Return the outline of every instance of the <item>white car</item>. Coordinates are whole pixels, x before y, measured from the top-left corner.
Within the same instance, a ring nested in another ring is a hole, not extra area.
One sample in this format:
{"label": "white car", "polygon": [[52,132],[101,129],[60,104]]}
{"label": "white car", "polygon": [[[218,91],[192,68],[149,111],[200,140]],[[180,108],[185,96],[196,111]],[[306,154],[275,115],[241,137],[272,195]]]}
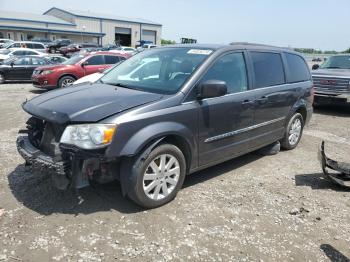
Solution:
{"label": "white car", "polygon": [[35,49],[36,51],[47,52],[47,49],[45,45],[39,42],[25,41],[18,41],[14,42],[10,42],[6,44],[3,45],[1,50],[6,49],[23,48]]}
{"label": "white car", "polygon": [[133,54],[137,52],[137,50],[135,48],[123,46],[122,46],[118,47],[119,48],[109,50],[109,52],[113,52],[124,53]]}
{"label": "white car", "polygon": [[93,83],[99,80],[104,74],[105,73],[97,72],[92,74],[91,74],[83,77],[77,80],[73,83],[73,85],[77,85],[83,83]]}
{"label": "white car", "polygon": [[33,56],[45,56],[45,54],[39,51],[31,49],[25,48],[14,48],[12,49],[8,49],[0,50],[0,61],[6,60],[7,59],[13,56],[21,56],[25,55],[28,56],[28,55]]}

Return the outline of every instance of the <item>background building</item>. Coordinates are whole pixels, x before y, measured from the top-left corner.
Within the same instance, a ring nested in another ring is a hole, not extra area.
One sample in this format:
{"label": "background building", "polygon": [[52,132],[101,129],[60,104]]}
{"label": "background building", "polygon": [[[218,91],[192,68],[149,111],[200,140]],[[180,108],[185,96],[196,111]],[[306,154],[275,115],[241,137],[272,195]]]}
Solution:
{"label": "background building", "polygon": [[9,38],[15,40],[30,40],[34,38],[48,38],[52,40],[63,38],[68,38],[76,42],[95,42],[103,45],[116,42],[126,46],[136,46],[140,44],[140,41],[145,41],[159,45],[161,41],[161,33],[162,25],[154,22],[142,19],[135,19],[111,15],[57,8],[53,7],[47,11],[43,15],[6,11],[0,10],[0,38]]}

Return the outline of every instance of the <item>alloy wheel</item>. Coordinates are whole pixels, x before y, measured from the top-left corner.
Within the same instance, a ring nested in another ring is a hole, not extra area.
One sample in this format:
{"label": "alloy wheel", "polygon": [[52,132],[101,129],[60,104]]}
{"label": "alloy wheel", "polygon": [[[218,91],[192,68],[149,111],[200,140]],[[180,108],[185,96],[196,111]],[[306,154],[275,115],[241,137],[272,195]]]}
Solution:
{"label": "alloy wheel", "polygon": [[302,126],[301,120],[299,118],[295,118],[295,120],[293,122],[289,131],[289,141],[290,145],[294,146],[299,140],[301,134]]}
{"label": "alloy wheel", "polygon": [[71,79],[67,78],[68,79],[64,79],[62,82],[62,87],[67,87],[72,85],[74,81],[75,80]]}
{"label": "alloy wheel", "polygon": [[148,166],[145,171],[143,178],[143,190],[147,197],[153,200],[160,200],[168,196],[176,187],[178,183],[181,171],[179,161],[173,155],[167,154],[162,154],[153,159]]}

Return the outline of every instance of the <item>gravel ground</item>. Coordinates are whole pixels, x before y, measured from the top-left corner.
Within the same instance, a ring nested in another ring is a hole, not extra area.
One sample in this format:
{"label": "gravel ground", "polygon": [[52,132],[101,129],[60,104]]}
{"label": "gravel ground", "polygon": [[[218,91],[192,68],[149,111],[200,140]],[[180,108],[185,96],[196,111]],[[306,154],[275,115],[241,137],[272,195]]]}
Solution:
{"label": "gravel ground", "polygon": [[308,261],[349,261],[350,253],[350,190],[338,187],[323,178],[317,158],[317,151],[321,140],[326,140],[327,153],[332,157],[349,161],[350,143],[350,108],[321,108],[315,112],[298,148],[292,151],[283,151],[276,155],[263,157],[253,153],[233,160],[187,177],[183,188],[174,201],[167,205],[153,210],[144,211],[122,197],[118,183],[84,189],[79,192],[60,192],[52,187],[49,178],[25,170],[21,159],[16,150],[15,141],[19,129],[23,127],[27,117],[20,106],[23,101],[40,93],[28,84],[7,84],[0,87],[0,261],[113,261],[117,260],[150,261]]}

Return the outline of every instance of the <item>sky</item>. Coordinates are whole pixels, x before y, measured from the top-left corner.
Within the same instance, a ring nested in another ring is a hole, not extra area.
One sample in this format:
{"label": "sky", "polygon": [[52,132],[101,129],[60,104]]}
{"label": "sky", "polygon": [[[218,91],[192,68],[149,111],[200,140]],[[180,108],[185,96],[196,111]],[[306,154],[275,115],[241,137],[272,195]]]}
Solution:
{"label": "sky", "polygon": [[86,0],[0,0],[0,9],[21,12],[42,13],[52,7],[67,8],[95,12],[106,13],[129,17],[142,18],[163,24],[162,38],[179,42],[181,37],[187,37],[197,39],[199,43],[214,43],[223,44],[233,42],[249,42],[267,44],[288,47],[299,47],[342,51],[350,47],[350,31],[349,27],[350,9],[350,0],[234,0],[122,0],[100,0],[96,1]]}

